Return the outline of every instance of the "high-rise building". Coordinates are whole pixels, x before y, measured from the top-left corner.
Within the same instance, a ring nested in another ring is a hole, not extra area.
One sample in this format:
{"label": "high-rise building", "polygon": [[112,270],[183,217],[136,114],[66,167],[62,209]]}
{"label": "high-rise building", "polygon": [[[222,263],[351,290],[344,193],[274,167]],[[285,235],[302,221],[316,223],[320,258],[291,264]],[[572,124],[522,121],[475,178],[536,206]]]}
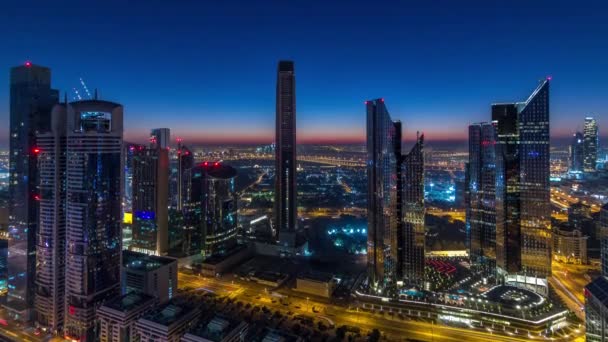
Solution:
{"label": "high-rise building", "polygon": [[401,195],[397,188],[401,172],[401,124],[392,120],[382,98],[374,100],[366,101],[367,121],[367,166],[368,188],[368,230],[367,252],[368,264],[368,276],[370,283],[374,286],[382,286],[386,281],[395,281],[399,255],[397,243],[401,224],[400,213],[402,209],[398,199]]}
{"label": "high-rise building", "polygon": [[602,274],[604,277],[608,277],[608,203],[601,208],[600,213],[598,225],[599,225],[599,235],[601,243],[601,256]]}
{"label": "high-rise building", "polygon": [[598,149],[598,128],[596,120],[592,117],[586,117],[584,124],[584,132],[583,130],[584,138],[584,172],[595,172],[596,168]]}
{"label": "high-rise building", "polygon": [[278,65],[276,91],[276,125],[275,138],[276,142],[275,155],[275,199],[274,204],[275,228],[280,244],[289,247],[295,246],[296,239],[295,235],[297,220],[297,201],[296,174],[297,170],[296,159],[296,103],[294,61],[280,61]]}
{"label": "high-rise building", "polygon": [[169,148],[170,142],[170,129],[168,128],[155,128],[157,129],[152,129],[150,135],[150,141],[152,146],[153,144],[153,147],[157,147],[162,149],[166,149]]}
{"label": "high-rise building", "polygon": [[39,196],[37,159],[39,151],[36,141],[36,135],[49,130],[52,106],[58,102],[58,91],[51,88],[51,70],[45,67],[34,65],[27,61],[24,65],[12,68],[10,72],[10,115],[9,192],[9,222],[8,267],[8,290],[6,307],[13,318],[24,321],[31,319],[34,304],[36,257],[36,236],[38,229],[38,200]]}
{"label": "high-rise building", "polygon": [[486,275],[494,275],[496,263],[496,219],[495,204],[496,158],[495,152],[496,142],[496,123],[476,123],[469,126],[469,160],[467,170],[467,179],[466,190],[468,195],[467,204],[467,222],[469,229],[469,253],[472,265]]}
{"label": "high-rise building", "polygon": [[496,157],[496,225],[497,267],[501,275],[506,275],[506,281],[518,282],[515,274],[526,275],[526,285],[539,290],[547,289],[546,278],[551,275],[551,213],[549,177],[550,173],[549,138],[549,79],[542,82],[524,103],[493,104],[492,109],[492,119],[496,122],[497,132]]}
{"label": "high-rise building", "polygon": [[[424,192],[424,135],[417,136],[417,141],[408,154],[403,156],[401,165],[403,181],[402,179],[403,187],[397,187],[399,192],[398,196],[403,196],[403,226],[401,230],[403,231],[403,238],[398,240],[398,248],[403,254],[403,258],[399,265],[401,278],[409,285],[422,285],[424,280],[425,258],[425,215]],[[398,205],[401,202],[397,200]]]}
{"label": "high-rise building", "polygon": [[572,141],[570,147],[570,172],[582,172],[584,169],[584,138],[583,133],[577,132],[573,136]]}
{"label": "high-rise building", "polygon": [[584,290],[585,300],[585,313],[586,341],[597,342],[602,342],[608,340],[608,303],[606,299],[608,298],[608,203],[601,208],[600,214],[599,225],[601,244],[601,263],[602,275],[586,286]]}
{"label": "high-rise building", "polygon": [[137,151],[146,147],[139,144],[125,142],[123,152],[125,171],[124,197],[123,212],[132,213],[133,211],[132,205],[133,195],[133,159]]}
{"label": "high-rise building", "polygon": [[168,226],[169,172],[169,157],[167,148],[161,148],[159,144],[153,143],[148,147],[136,149],[132,162],[133,175],[132,186],[133,190],[132,201],[133,213],[131,250],[154,255],[166,255],[168,251]]}
{"label": "high-rise building", "polygon": [[83,341],[93,341],[99,333],[96,323],[96,310],[104,300],[116,296],[120,293],[121,242],[121,204],[124,179],[122,151],[123,151],[123,107],[115,103],[97,100],[75,101],[62,108],[67,112],[66,197],[66,231],[65,312],[64,334],[67,339]]}
{"label": "high-rise building", "polygon": [[158,303],[165,303],[174,297],[177,292],[178,283],[177,274],[178,266],[177,259],[167,257],[155,256],[126,250],[122,252],[121,287],[122,294],[126,294],[131,292],[142,293],[155,297]]}
{"label": "high-rise building", "polygon": [[35,298],[36,318],[38,325],[47,328],[51,331],[57,331],[63,326],[64,316],[66,225],[66,182],[66,113],[63,106],[56,106],[52,113],[52,122],[48,132],[38,134],[37,139],[39,174],[39,201],[40,205],[39,224],[37,236],[36,265],[36,294]]}
{"label": "high-rise building", "polygon": [[189,199],[191,186],[191,179],[192,169],[194,166],[194,156],[190,149],[187,146],[183,145],[181,140],[178,140],[177,160],[177,181],[176,179],[177,187],[177,210],[182,211],[184,207],[184,203],[188,203]]}
{"label": "high-rise building", "polygon": [[195,229],[194,235],[198,241],[191,241],[192,245],[199,243],[204,257],[226,254],[236,246],[237,222],[237,203],[235,185],[236,169],[219,162],[203,162],[193,168],[192,173],[191,201],[189,205],[191,213],[187,215],[187,220]]}

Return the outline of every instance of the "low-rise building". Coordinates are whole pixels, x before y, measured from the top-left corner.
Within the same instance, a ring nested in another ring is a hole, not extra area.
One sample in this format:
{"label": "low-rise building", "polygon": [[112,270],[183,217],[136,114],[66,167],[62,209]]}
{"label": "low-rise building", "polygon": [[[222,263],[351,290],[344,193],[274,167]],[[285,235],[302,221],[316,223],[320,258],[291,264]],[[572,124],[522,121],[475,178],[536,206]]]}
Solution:
{"label": "low-rise building", "polygon": [[137,320],[153,307],[156,301],[154,297],[142,293],[132,292],[104,303],[97,311],[97,319],[100,324],[100,328],[99,337],[101,342],[129,342],[138,341],[135,326]]}
{"label": "low-rise building", "polygon": [[305,293],[320,296],[327,298],[331,297],[332,294],[336,287],[336,281],[332,274],[313,272],[315,273],[310,272],[299,275],[296,280],[296,286],[294,290]]}
{"label": "low-rise building", "polygon": [[556,227],[553,232],[553,256],[555,260],[566,263],[583,264],[588,264],[587,247],[587,241],[588,237],[582,234],[581,230],[566,226]]}
{"label": "low-rise building", "polygon": [[159,303],[164,303],[170,300],[176,292],[178,284],[177,280],[178,264],[177,259],[166,257],[155,256],[126,250],[123,253],[121,285],[122,293],[125,294],[134,291],[141,292],[157,298]]}
{"label": "low-rise building", "polygon": [[137,321],[136,328],[139,340],[149,342],[179,342],[185,333],[198,323],[201,313],[199,306],[190,302],[172,300],[172,301],[149,312]]}
{"label": "low-rise building", "polygon": [[241,342],[246,341],[246,337],[248,329],[248,324],[245,322],[240,320],[232,319],[222,315],[212,315],[200,321],[201,322],[182,337],[182,342]]}
{"label": "low-rise building", "polygon": [[205,259],[202,264],[202,271],[201,273],[205,276],[213,277],[219,274],[223,274],[236,266],[243,263],[246,259],[250,258],[252,254],[248,246],[239,246],[231,251],[230,253],[223,255],[215,255]]}

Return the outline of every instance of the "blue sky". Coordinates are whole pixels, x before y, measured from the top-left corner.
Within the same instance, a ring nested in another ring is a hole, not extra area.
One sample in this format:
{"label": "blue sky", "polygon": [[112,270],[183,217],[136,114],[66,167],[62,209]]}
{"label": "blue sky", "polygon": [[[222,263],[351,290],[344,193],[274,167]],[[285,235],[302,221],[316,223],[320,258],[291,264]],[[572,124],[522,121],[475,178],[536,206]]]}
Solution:
{"label": "blue sky", "polygon": [[[143,140],[152,127],[171,127],[172,134],[193,142],[253,141],[266,143],[273,140],[275,75],[277,60],[292,59],[296,62],[298,135],[301,142],[364,141],[364,100],[383,96],[393,117],[404,122],[406,138],[412,138],[418,129],[430,140],[464,139],[467,123],[488,120],[491,102],[524,100],[542,78],[552,75],[552,135],[565,137],[581,126],[585,115],[596,115],[601,128],[608,124],[608,19],[608,4],[604,1],[456,1],[450,0],[418,1],[299,1],[157,1],[6,1],[0,3],[0,69],[5,70],[6,82],[0,82],[0,122],[8,122],[8,69],[27,60],[53,68],[53,86],[65,92],[77,87],[82,76],[90,88],[98,88],[101,97],[125,105],[126,139]],[[0,125],[0,145],[5,145],[8,135],[6,125]]]}

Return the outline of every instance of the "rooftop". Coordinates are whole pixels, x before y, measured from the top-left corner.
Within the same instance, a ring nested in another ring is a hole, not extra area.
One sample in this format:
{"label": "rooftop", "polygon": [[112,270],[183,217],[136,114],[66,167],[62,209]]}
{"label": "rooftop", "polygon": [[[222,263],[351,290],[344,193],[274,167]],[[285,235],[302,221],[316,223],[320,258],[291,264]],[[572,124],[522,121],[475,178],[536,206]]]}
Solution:
{"label": "rooftop", "polygon": [[215,342],[220,342],[231,332],[241,324],[241,320],[232,319],[222,315],[212,315],[204,319],[191,330],[187,333],[202,338]]}
{"label": "rooftop", "polygon": [[123,267],[133,270],[151,271],[172,263],[177,262],[176,259],[168,257],[153,256],[142,253],[124,250],[122,253],[123,259]]}
{"label": "rooftop", "polygon": [[179,304],[173,301],[152,311],[141,318],[161,325],[168,326],[178,321],[199,309],[196,305],[192,303],[188,303],[184,302]]}
{"label": "rooftop", "polygon": [[332,280],[334,278],[332,274],[319,272],[305,272],[307,273],[303,273],[298,276],[299,279],[303,279],[315,281],[320,282],[328,282]]}
{"label": "rooftop", "polygon": [[154,301],[154,297],[141,293],[135,292],[131,292],[127,294],[120,297],[115,298],[104,303],[103,307],[123,312],[127,312],[139,307],[144,304]]}

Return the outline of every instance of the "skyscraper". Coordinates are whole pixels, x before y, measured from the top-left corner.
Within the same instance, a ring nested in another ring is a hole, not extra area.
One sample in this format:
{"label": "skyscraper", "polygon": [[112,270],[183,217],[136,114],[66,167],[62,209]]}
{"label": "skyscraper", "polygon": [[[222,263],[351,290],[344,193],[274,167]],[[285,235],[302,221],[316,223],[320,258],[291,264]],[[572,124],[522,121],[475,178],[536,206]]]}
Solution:
{"label": "skyscraper", "polygon": [[599,226],[601,246],[601,256],[602,274],[604,277],[608,277],[608,203],[601,208],[600,213],[599,222]]}
{"label": "skyscraper", "polygon": [[596,168],[598,149],[598,128],[596,120],[592,117],[586,117],[584,125],[584,172],[595,172]]}
{"label": "skyscraper", "polygon": [[584,169],[584,137],[582,133],[576,132],[573,136],[570,147],[570,172],[582,172]]}
{"label": "skyscraper", "polygon": [[497,265],[502,275],[507,275],[507,281],[516,281],[512,274],[524,274],[534,280],[534,284],[526,284],[534,287],[541,286],[546,289],[546,279],[551,273],[551,214],[549,172],[549,79],[545,79],[536,89],[525,102],[505,104],[496,104],[492,106],[492,119],[497,122],[496,169],[496,213]]}
{"label": "skyscraper", "polygon": [[467,222],[470,230],[469,253],[472,265],[486,275],[494,275],[496,263],[496,219],[495,204],[496,158],[495,154],[496,140],[496,123],[476,123],[469,126],[469,160],[467,170],[468,183],[466,184],[468,196],[467,203]]}
{"label": "skyscraper", "polygon": [[[396,187],[399,192],[398,197],[403,195],[403,229],[403,239],[398,240],[398,248],[403,254],[403,260],[398,265],[401,270],[401,278],[409,285],[417,285],[421,286],[424,280],[425,258],[425,215],[424,192],[424,135],[418,136],[415,144],[407,155],[403,156],[401,165],[403,181],[402,179],[403,187]],[[397,205],[401,205],[399,200],[397,200]]]}
{"label": "skyscraper", "polygon": [[401,165],[401,124],[392,120],[382,98],[374,100],[366,101],[367,121],[367,141],[368,213],[368,239],[367,243],[368,277],[372,286],[381,286],[386,282],[394,281],[397,276],[397,266],[399,255],[397,243],[401,218],[399,214],[402,209],[398,199],[401,195],[397,189]]}
{"label": "skyscraper", "polygon": [[601,267],[602,275],[598,277],[585,287],[584,291],[585,299],[585,313],[586,341],[596,342],[602,342],[608,340],[608,304],[606,301],[608,294],[608,203],[601,208],[599,223],[601,246]]}
{"label": "skyscraper", "polygon": [[159,144],[152,142],[149,147],[139,148],[134,152],[133,163],[133,199],[132,203],[133,209],[132,238],[130,249],[138,252],[155,255],[166,255],[168,251],[168,231],[169,165],[168,148],[162,148]]}
{"label": "skyscraper", "polygon": [[226,254],[236,245],[237,221],[237,202],[235,186],[236,169],[219,162],[203,162],[192,169],[191,207],[193,215],[189,215],[190,219],[194,219],[196,228],[200,233],[194,235],[202,238],[202,250],[204,257]]}
{"label": "skyscraper", "polygon": [[183,145],[181,139],[178,140],[177,159],[177,181],[176,179],[177,187],[177,210],[182,211],[185,203],[189,200],[191,185],[191,172],[194,165],[194,156],[190,149],[187,146]]}
{"label": "skyscraper", "polygon": [[51,88],[51,70],[26,61],[25,65],[12,68],[10,74],[10,124],[9,185],[9,224],[8,269],[8,291],[6,307],[13,318],[21,320],[30,320],[34,303],[36,256],[36,236],[38,229],[38,202],[39,198],[37,157],[40,150],[37,146],[36,134],[49,130],[52,106],[58,101],[58,92]]}
{"label": "skyscraper", "polygon": [[155,147],[158,147],[162,149],[166,149],[169,147],[170,143],[170,129],[168,128],[155,128],[157,129],[152,129],[150,135],[150,140],[151,144],[155,145]]}
{"label": "skyscraper", "polygon": [[66,202],[66,256],[65,313],[64,333],[67,339],[83,341],[93,341],[97,334],[95,320],[95,311],[103,301],[120,293],[121,237],[121,203],[124,180],[122,151],[123,119],[123,107],[115,103],[97,100],[85,100],[71,103],[63,107],[66,112],[67,121]]}
{"label": "skyscraper", "polygon": [[37,236],[36,265],[36,292],[35,303],[37,322],[41,327],[45,327],[53,331],[57,331],[63,326],[64,318],[64,312],[66,232],[66,182],[66,113],[63,106],[57,105],[52,113],[52,122],[49,132],[38,134],[37,139],[37,144],[39,151],[39,168],[40,204],[39,227]]}
{"label": "skyscraper", "polygon": [[275,137],[276,143],[275,154],[275,193],[274,210],[276,234],[281,245],[291,247],[295,246],[295,233],[297,220],[296,157],[296,102],[294,61],[280,61],[278,65],[276,92],[276,128]]}

